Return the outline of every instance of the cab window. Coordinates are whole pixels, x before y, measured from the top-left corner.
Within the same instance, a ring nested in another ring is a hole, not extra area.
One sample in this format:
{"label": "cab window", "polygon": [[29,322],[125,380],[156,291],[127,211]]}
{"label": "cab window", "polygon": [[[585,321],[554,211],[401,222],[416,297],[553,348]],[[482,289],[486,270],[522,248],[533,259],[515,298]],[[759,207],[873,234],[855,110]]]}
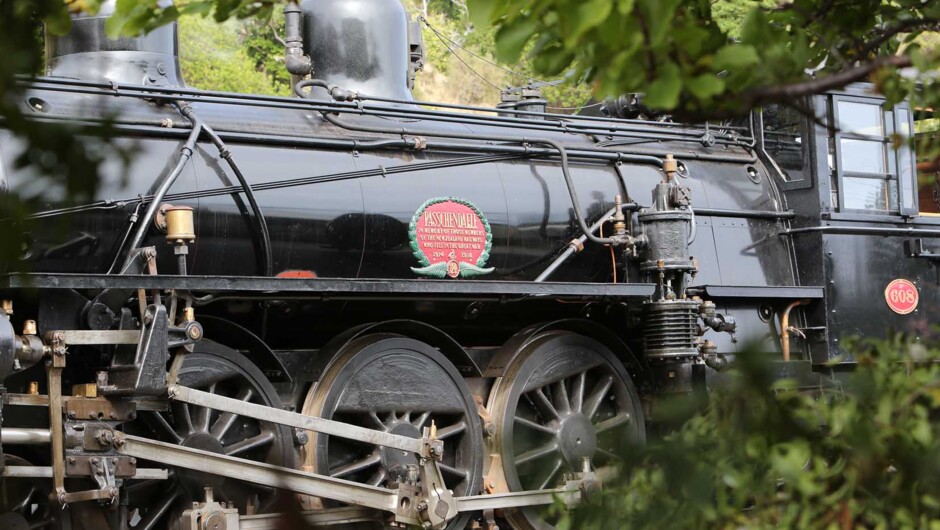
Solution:
{"label": "cab window", "polygon": [[910,215],[916,214],[913,154],[906,142],[899,141],[900,137],[910,138],[911,114],[906,105],[884,108],[881,100],[871,98],[834,96],[830,101],[830,125],[833,131],[829,141],[829,163],[832,181],[832,207],[841,212],[870,213],[898,213]]}
{"label": "cab window", "polygon": [[924,146],[918,152],[916,162],[919,210],[921,216],[940,217],[940,154],[936,150],[937,142],[940,142],[940,119],[928,109],[917,109],[914,113],[915,119],[914,124],[915,146]]}
{"label": "cab window", "polygon": [[805,140],[808,129],[808,120],[805,114],[799,110],[788,106],[774,104],[765,107],[762,111],[764,149],[777,164],[788,182],[796,182],[804,179],[805,163]]}

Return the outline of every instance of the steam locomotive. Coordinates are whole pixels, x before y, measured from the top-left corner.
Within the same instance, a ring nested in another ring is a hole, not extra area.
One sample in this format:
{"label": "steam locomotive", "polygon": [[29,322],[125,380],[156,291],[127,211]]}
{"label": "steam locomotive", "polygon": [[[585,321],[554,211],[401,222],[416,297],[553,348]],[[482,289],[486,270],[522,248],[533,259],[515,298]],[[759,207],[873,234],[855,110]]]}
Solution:
{"label": "steam locomotive", "polygon": [[[608,104],[608,116],[546,114],[545,102],[526,92],[494,109],[416,102],[409,91],[423,56],[420,34],[397,0],[311,0],[286,5],[286,66],[295,79],[297,98],[209,92],[185,87],[180,73],[174,24],[137,38],[107,39],[103,22],[115,4],[107,2],[99,15],[78,15],[68,36],[47,36],[47,76],[28,80],[21,106],[36,121],[85,125],[108,122],[116,146],[136,150],[131,163],[106,162],[95,200],[75,205],[47,190],[27,229],[7,225],[5,237],[22,237],[21,271],[0,275],[2,528],[272,528],[322,526],[545,529],[555,522],[544,508],[556,499],[573,504],[595,489],[625,450],[661,421],[660,398],[693,394],[720,383],[720,370],[739,355],[762,356],[777,374],[809,387],[836,381],[854,363],[844,339],[901,332],[923,339],[939,303],[937,269],[940,216],[932,178],[919,190],[915,154],[891,140],[913,130],[914,110],[904,103],[890,108],[863,84],[806,101],[814,116],[775,106],[735,123],[697,125],[616,116],[618,105]],[[0,184],[27,196],[44,187],[43,176],[13,163],[23,143],[8,130],[0,130]],[[283,499],[299,499],[300,512]]]}

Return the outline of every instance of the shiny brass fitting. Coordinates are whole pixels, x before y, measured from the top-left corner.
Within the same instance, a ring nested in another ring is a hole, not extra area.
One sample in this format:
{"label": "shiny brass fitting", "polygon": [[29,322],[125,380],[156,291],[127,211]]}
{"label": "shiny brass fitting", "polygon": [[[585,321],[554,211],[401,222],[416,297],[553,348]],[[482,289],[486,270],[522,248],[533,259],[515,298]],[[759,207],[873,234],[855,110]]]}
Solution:
{"label": "shiny brass fitting", "polygon": [[626,226],[625,217],[623,213],[623,208],[622,199],[620,195],[615,195],[615,212],[613,218],[614,223],[613,226],[615,235],[620,236],[626,234]]}
{"label": "shiny brass fitting", "polygon": [[30,381],[28,385],[28,392],[26,392],[30,395],[38,395],[39,393],[39,386],[37,381]]}
{"label": "shiny brass fitting", "polygon": [[25,320],[23,326],[23,330],[22,335],[37,335],[37,325],[35,320]]}
{"label": "shiny brass fitting", "polygon": [[190,322],[195,321],[194,311],[194,307],[186,307],[183,311],[183,322]]}
{"label": "shiny brass fitting", "polygon": [[180,242],[187,243],[191,243],[195,241],[196,237],[194,229],[194,212],[193,208],[186,206],[168,206],[165,211],[166,226],[167,232],[166,238],[167,242],[172,244]]}
{"label": "shiny brass fitting", "polygon": [[674,158],[672,154],[667,154],[663,164],[663,170],[666,174],[667,182],[671,182],[675,177],[675,175],[678,170],[678,163]]}
{"label": "shiny brass fitting", "polygon": [[0,303],[0,309],[7,315],[13,315],[13,304],[12,300],[2,300]]}

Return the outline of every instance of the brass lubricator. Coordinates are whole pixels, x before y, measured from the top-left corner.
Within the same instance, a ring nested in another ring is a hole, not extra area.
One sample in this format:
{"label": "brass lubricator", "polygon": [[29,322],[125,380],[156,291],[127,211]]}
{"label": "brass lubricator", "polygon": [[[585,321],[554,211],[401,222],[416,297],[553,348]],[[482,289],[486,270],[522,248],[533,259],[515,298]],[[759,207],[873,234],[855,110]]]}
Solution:
{"label": "brass lubricator", "polygon": [[167,244],[174,244],[174,253],[177,257],[179,274],[184,277],[187,273],[186,266],[186,257],[188,253],[188,245],[196,240],[194,224],[194,211],[192,207],[167,205],[161,208],[165,222]]}
{"label": "brass lubricator", "polygon": [[167,233],[166,239],[169,244],[193,243],[196,238],[194,226],[194,211],[192,207],[167,205],[163,209],[165,217],[165,224]]}

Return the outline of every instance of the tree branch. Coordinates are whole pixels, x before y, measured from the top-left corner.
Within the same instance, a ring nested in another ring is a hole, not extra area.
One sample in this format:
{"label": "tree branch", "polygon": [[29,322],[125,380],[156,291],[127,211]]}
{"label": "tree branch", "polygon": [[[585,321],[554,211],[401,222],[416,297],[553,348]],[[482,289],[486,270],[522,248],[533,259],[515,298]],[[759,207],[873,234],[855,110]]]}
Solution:
{"label": "tree branch", "polygon": [[911,58],[906,55],[893,55],[876,58],[852,68],[846,69],[831,75],[806,81],[780,85],[760,87],[745,91],[741,95],[742,101],[749,106],[758,106],[762,103],[786,101],[843,87],[853,82],[861,81],[877,70],[884,67],[901,68],[912,66]]}

